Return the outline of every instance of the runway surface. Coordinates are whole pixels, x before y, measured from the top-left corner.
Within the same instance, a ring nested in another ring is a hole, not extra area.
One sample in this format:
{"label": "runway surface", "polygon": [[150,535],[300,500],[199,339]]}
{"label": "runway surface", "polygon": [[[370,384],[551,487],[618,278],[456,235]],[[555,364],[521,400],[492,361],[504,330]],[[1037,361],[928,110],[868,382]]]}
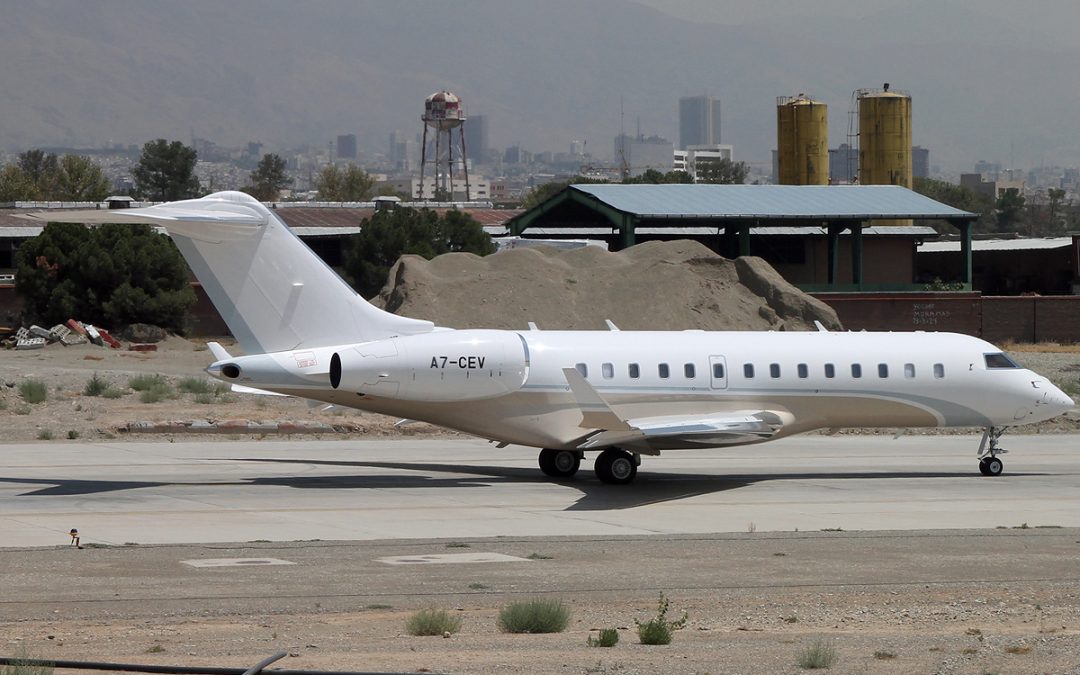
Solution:
{"label": "runway surface", "polygon": [[69,529],[78,528],[84,544],[166,543],[558,536],[594,536],[784,531],[961,529],[1029,526],[1080,527],[1080,437],[1073,435],[1006,436],[1005,476],[990,478],[979,475],[975,458],[978,436],[805,436],[761,445],[723,450],[669,452],[658,458],[645,457],[635,484],[608,487],[592,476],[590,455],[575,479],[552,481],[538,472],[534,450],[512,446],[501,450],[481,441],[458,440],[113,442],[62,442],[0,445],[0,547],[50,546],[67,543]]}

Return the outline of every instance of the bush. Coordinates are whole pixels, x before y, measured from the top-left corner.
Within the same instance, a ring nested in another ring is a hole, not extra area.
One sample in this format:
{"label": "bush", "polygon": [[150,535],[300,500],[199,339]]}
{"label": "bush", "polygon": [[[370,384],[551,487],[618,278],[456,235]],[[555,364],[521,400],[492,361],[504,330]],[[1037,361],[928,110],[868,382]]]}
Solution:
{"label": "bush", "polygon": [[831,645],[819,640],[813,644],[804,648],[798,657],[797,664],[800,668],[807,669],[826,669],[830,668],[834,665],[838,658],[835,650]]}
{"label": "bush", "polygon": [[670,644],[673,638],[673,631],[683,628],[688,620],[688,616],[685,612],[681,618],[675,621],[671,621],[666,618],[669,607],[669,601],[661,592],[656,617],[644,623],[635,619],[640,642],[647,645],[665,645]]}
{"label": "bush", "polygon": [[31,379],[22,382],[19,386],[19,391],[20,395],[25,402],[32,404],[38,404],[44,402],[47,398],[47,387],[45,383],[39,380]]}
{"label": "bush", "polygon": [[509,633],[555,633],[564,631],[569,623],[570,611],[560,600],[534,599],[508,605],[501,610],[498,619],[498,626],[501,631]]}
{"label": "bush", "polygon": [[158,373],[151,375],[142,375],[134,377],[129,380],[129,387],[140,393],[139,400],[143,403],[154,403],[177,396],[175,391],[167,379]]}
{"label": "bush", "polygon": [[66,435],[69,440],[74,440],[79,439],[80,435],[79,431],[75,430],[68,430]]}
{"label": "bush", "polygon": [[451,616],[446,610],[424,609],[410,616],[406,622],[406,630],[410,635],[419,636],[433,636],[459,632],[461,625],[461,617]]}
{"label": "bush", "polygon": [[587,645],[591,647],[613,647],[618,643],[619,637],[617,629],[613,628],[606,628],[601,630],[598,637],[594,639],[591,635],[587,638]]}
{"label": "bush", "polygon": [[40,235],[23,243],[16,252],[17,278],[16,292],[22,297],[29,318],[42,325],[60,323],[73,316],[86,318],[102,325],[119,326],[134,323],[151,323],[179,333],[183,330],[188,308],[196,301],[190,285],[187,267],[172,240],[146,225],[106,224],[92,228],[70,223],[48,223]]}
{"label": "bush", "polygon": [[109,386],[107,382],[99,377],[97,372],[95,372],[90,380],[88,380],[84,389],[84,395],[94,397],[100,396],[107,390]]}
{"label": "bush", "polygon": [[16,649],[16,654],[9,665],[0,666],[0,675],[52,675],[54,670],[52,663],[41,661],[37,661],[29,655],[25,646],[21,645]]}
{"label": "bush", "polygon": [[122,397],[125,392],[118,388],[110,386],[102,393],[102,397],[108,399],[117,399]]}
{"label": "bush", "polygon": [[51,430],[43,429],[38,432],[37,438],[40,440],[53,440],[53,434]]}
{"label": "bush", "polygon": [[201,394],[210,394],[213,390],[213,384],[204,379],[193,377],[183,378],[176,387],[183,393]]}

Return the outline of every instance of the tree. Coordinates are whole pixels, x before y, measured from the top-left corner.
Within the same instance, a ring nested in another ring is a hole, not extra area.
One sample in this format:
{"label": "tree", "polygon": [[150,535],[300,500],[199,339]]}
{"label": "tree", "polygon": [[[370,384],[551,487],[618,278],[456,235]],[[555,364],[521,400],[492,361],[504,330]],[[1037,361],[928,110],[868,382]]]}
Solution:
{"label": "tree", "polygon": [[447,252],[468,252],[480,255],[488,255],[497,249],[479,222],[467,214],[456,210],[447,211],[442,217],[434,210],[400,207],[380,212],[360,222],[361,232],[354,236],[352,244],[345,252],[345,270],[353,284],[362,295],[369,298],[377,294],[386,282],[389,270],[403,254],[416,254],[428,259]]}
{"label": "tree", "polygon": [[35,185],[40,199],[53,199],[59,172],[59,163],[56,155],[39,149],[24,151],[18,155],[17,165]]}
{"label": "tree", "polygon": [[534,187],[526,196],[521,205],[521,209],[529,209],[545,201],[559,192],[568,186],[574,184],[595,184],[606,183],[609,181],[579,175],[568,181],[556,181],[545,183]]}
{"label": "tree", "polygon": [[197,157],[197,152],[179,141],[168,142],[164,138],[145,143],[138,164],[132,172],[136,185],[136,190],[142,197],[158,201],[172,201],[196,197],[200,188],[198,179],[194,173]]}
{"label": "tree", "polygon": [[365,170],[354,164],[349,164],[343,169],[332,164],[323,168],[315,180],[314,185],[319,194],[319,199],[323,201],[348,202],[369,200],[373,195],[375,180]]}
{"label": "tree", "polygon": [[0,203],[19,201],[36,201],[39,197],[38,188],[28,174],[16,164],[9,164],[0,169]]}
{"label": "tree", "polygon": [[693,183],[693,179],[686,171],[671,171],[664,173],[652,168],[646,170],[638,176],[624,178],[622,184],[661,184],[684,183]]}
{"label": "tree", "polygon": [[108,224],[93,228],[67,223],[49,223],[40,235],[23,243],[16,252],[17,278],[16,290],[24,299],[28,319],[49,325],[76,318],[111,327],[137,323],[150,323],[181,333],[188,308],[195,300],[186,265],[171,240],[146,225]]}
{"label": "tree", "polygon": [[[986,195],[950,182],[920,177],[914,177],[912,190],[918,193],[958,209],[980,214],[979,219],[975,222],[974,231],[981,232],[993,231],[995,223],[993,199]],[[957,229],[943,221],[935,221],[931,224],[941,233],[955,233]]]}
{"label": "tree", "polygon": [[1022,224],[1026,199],[1016,188],[1009,188],[996,200],[996,225],[999,232],[1016,231]]}
{"label": "tree", "polygon": [[110,189],[110,182],[104,175],[100,167],[87,157],[78,155],[67,154],[60,159],[57,186],[58,198],[67,201],[85,201],[100,202],[108,196]]}
{"label": "tree", "polygon": [[285,160],[273,153],[268,153],[263,156],[256,168],[250,175],[250,185],[243,187],[244,191],[261,201],[273,201],[277,200],[281,191],[293,183],[293,179],[288,177],[285,172],[286,164]]}
{"label": "tree", "polygon": [[697,183],[724,184],[741,184],[745,182],[749,170],[746,162],[735,162],[726,158],[698,158],[695,163]]}

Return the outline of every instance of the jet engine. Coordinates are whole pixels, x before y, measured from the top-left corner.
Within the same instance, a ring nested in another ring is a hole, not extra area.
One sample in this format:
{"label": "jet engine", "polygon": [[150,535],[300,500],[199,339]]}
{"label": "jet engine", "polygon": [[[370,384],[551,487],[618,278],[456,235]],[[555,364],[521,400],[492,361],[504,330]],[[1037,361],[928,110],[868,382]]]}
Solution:
{"label": "jet engine", "polygon": [[338,351],[331,357],[329,373],[332,387],[367,395],[415,401],[458,401],[491,398],[510,393],[521,388],[528,376],[528,354],[524,341],[516,332],[496,330],[454,330],[399,337],[358,344]]}

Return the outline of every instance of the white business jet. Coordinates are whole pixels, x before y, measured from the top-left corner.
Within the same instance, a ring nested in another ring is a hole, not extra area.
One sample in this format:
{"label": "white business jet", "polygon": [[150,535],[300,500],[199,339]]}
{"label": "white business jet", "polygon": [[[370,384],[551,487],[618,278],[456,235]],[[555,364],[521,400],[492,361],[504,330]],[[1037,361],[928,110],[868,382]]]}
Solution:
{"label": "white business jet", "polygon": [[366,302],[291,232],[273,212],[245,193],[219,192],[203,198],[136,209],[35,214],[40,221],[149,223],[163,227],[171,236],[246,354],[234,357],[212,342],[215,359],[206,372],[239,388],[300,397],[440,425],[491,440],[540,448],[539,466],[548,477],[567,478],[576,474],[586,451],[598,451],[594,472],[604,483],[625,484],[634,480],[641,455],[659,455],[661,451],[759,443],[815,429],[850,427],[983,427],[978,453],[980,472],[994,477],[1003,471],[999,438],[1008,427],[1050,419],[1074,407],[1073,400],[1046,379],[1018,365],[993,344],[969,336],[945,333],[635,331],[581,331],[449,329],[382,311]]}

